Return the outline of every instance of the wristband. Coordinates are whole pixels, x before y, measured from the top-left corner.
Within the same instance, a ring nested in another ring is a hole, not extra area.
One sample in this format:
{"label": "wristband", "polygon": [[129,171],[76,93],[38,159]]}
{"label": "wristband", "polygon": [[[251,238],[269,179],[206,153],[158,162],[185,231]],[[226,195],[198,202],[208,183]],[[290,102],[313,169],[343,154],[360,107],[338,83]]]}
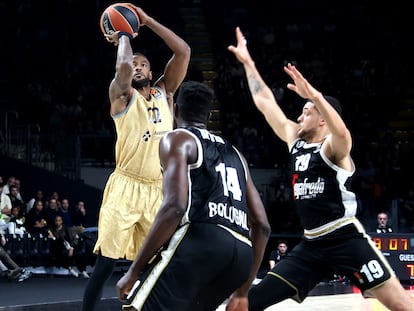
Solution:
{"label": "wristband", "polygon": [[133,37],[130,33],[122,31],[121,30],[118,34],[118,38],[119,40],[121,36],[127,36],[129,39],[130,40],[134,39],[133,38]]}

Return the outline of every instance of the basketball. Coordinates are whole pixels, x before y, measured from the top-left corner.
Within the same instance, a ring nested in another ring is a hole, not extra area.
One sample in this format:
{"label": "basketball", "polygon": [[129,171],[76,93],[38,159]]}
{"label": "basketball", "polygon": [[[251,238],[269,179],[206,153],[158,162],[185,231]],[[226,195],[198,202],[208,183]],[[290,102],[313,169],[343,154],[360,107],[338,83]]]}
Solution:
{"label": "basketball", "polygon": [[129,3],[116,3],[107,7],[102,14],[100,20],[100,27],[103,34],[111,34],[117,31],[126,32],[132,35],[138,32],[140,26],[140,22],[139,17],[136,11],[133,6]]}

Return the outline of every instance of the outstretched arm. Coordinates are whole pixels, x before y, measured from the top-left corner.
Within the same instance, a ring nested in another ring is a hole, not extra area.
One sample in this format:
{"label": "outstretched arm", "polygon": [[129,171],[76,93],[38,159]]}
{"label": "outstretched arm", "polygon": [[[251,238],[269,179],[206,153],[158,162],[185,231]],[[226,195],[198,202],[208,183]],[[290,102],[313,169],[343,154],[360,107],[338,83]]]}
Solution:
{"label": "outstretched arm", "polygon": [[234,54],[244,67],[250,91],[254,102],[256,106],[266,119],[266,120],[278,137],[290,145],[291,142],[297,138],[297,131],[298,127],[297,123],[288,119],[279,106],[271,90],[263,80],[254,63],[247,48],[247,42],[238,26],[236,30],[237,46],[229,45],[228,50]]}
{"label": "outstretched arm", "polygon": [[287,85],[288,89],[293,91],[303,98],[311,101],[316,107],[326,123],[330,133],[323,144],[324,152],[332,162],[348,170],[352,170],[353,166],[350,162],[349,156],[352,146],[352,139],[349,131],[342,118],[337,112],[327,101],[322,94],[322,93],[317,90],[307,81],[296,67],[289,63],[288,65],[284,67],[284,71],[292,78],[293,82]]}
{"label": "outstretched arm", "polygon": [[[110,114],[113,116],[123,111],[127,105],[131,95],[132,89],[131,83],[133,74],[133,53],[129,37],[124,35],[118,38],[119,31],[111,35],[106,35],[107,41],[112,43],[117,47],[116,70],[115,75],[109,87],[109,96],[111,104]],[[135,37],[138,34],[134,34]]]}
{"label": "outstretched arm", "polygon": [[[191,50],[188,44],[180,37],[171,30],[157,21],[156,19],[147,15],[140,7],[134,6],[139,16],[140,20],[141,26],[146,26],[159,36],[172,51],[173,55],[168,62],[161,77],[154,83],[164,89],[168,97],[172,97],[186,76],[191,54]],[[169,101],[171,111],[173,110],[172,101]]]}

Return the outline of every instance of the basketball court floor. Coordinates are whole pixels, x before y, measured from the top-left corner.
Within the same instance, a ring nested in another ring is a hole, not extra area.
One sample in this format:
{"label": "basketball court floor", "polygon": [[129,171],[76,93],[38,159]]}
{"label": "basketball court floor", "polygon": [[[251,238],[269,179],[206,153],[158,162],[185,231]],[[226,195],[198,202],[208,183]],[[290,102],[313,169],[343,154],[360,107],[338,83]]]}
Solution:
{"label": "basketball court floor", "polygon": [[[14,282],[9,282],[5,279],[0,279],[0,311],[79,311],[81,304],[83,291],[88,279],[76,278],[69,276],[60,276],[34,275],[22,283]],[[270,307],[265,311],[331,311],[335,310],[346,311],[384,311],[388,310],[380,304],[377,300],[372,298],[364,299],[359,292],[353,285],[338,283],[319,283],[307,298],[301,305],[292,300],[287,300],[276,305]],[[116,298],[115,284],[122,274],[122,272],[115,272],[104,288],[103,293],[103,298],[98,309],[104,311],[121,311],[121,304]],[[405,285],[406,289],[414,300],[414,286]],[[216,311],[225,311],[225,305],[223,304]]]}
{"label": "basketball court floor", "polygon": [[[293,300],[289,299],[267,308],[266,311],[332,311],[336,310],[341,311],[389,311],[389,309],[384,307],[377,299],[373,298],[364,299],[359,290],[359,289],[350,284],[334,283],[336,284],[324,283],[319,283],[301,305]],[[404,287],[414,300],[414,287],[408,286]],[[221,305],[216,311],[225,311],[225,305]]]}

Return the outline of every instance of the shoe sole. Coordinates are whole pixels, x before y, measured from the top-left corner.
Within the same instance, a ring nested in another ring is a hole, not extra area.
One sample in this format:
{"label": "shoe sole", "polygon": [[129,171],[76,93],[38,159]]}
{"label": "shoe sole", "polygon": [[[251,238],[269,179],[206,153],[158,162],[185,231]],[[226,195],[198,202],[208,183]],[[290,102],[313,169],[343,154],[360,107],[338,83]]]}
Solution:
{"label": "shoe sole", "polygon": [[27,279],[32,276],[32,273],[27,271],[23,272],[20,276],[19,275],[18,282],[21,282]]}
{"label": "shoe sole", "polygon": [[19,277],[18,282],[22,282],[29,278],[31,275],[26,275]]}

